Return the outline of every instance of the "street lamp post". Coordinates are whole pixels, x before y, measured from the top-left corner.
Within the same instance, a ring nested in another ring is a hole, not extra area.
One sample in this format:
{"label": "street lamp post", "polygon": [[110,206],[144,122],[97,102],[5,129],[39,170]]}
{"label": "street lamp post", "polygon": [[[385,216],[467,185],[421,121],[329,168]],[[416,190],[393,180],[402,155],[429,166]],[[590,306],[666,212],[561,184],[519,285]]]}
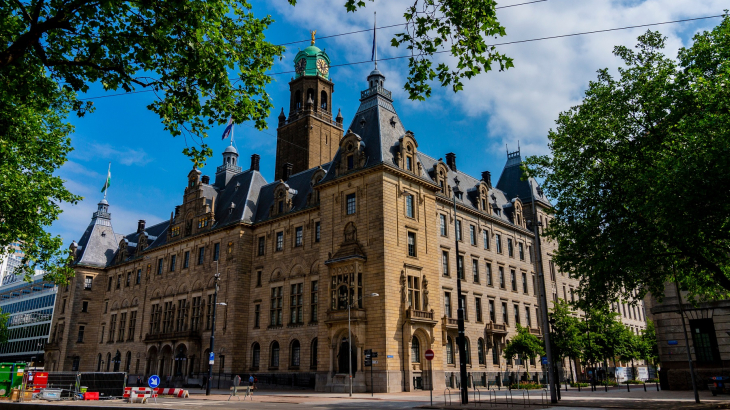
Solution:
{"label": "street lamp post", "polygon": [[[216,316],[217,296],[219,288],[220,273],[218,270],[218,261],[216,261],[216,273],[214,277],[215,290],[214,291],[213,306],[212,319],[210,341],[210,352],[214,354],[214,336],[215,330]],[[212,380],[212,376],[213,366],[209,358],[208,380],[206,384],[206,395],[210,395],[210,391]]]}
{"label": "street lamp post", "polygon": [[[461,234],[461,229],[457,232],[456,228],[458,222],[457,217],[456,196],[461,192],[459,188],[457,179],[457,183],[453,190],[453,203],[455,231],[455,238],[457,289],[457,332],[458,330],[457,346],[459,351],[460,365],[460,382],[461,404],[468,404],[468,378],[466,364],[465,330],[464,317],[464,309],[461,302],[462,298],[461,282],[461,278],[459,270],[459,240],[458,235]],[[461,273],[465,274],[463,270],[464,268],[462,263],[462,269]]]}
{"label": "street lamp post", "polygon": [[[349,396],[352,397],[353,388],[352,373],[352,360],[351,325],[351,305],[355,302],[349,300],[350,296],[352,293],[348,288],[348,304],[347,302],[348,310],[348,365],[349,387]],[[376,297],[380,295],[377,293],[372,293],[365,297]]]}

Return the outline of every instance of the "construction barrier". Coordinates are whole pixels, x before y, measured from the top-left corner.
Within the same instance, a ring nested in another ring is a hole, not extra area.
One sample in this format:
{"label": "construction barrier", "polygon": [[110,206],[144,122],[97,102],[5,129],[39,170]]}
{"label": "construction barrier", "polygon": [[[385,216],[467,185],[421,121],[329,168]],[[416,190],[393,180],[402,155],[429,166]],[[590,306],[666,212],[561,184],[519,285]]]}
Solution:
{"label": "construction barrier", "polygon": [[[130,389],[128,397],[128,401],[131,403],[140,403],[145,404],[149,398],[155,398],[159,395],[152,389],[147,387],[134,387]],[[125,390],[125,397],[127,394]]]}
{"label": "construction barrier", "polygon": [[160,395],[169,395],[174,396],[180,398],[189,398],[189,394],[188,390],[183,389],[179,388],[155,388],[156,393]]}

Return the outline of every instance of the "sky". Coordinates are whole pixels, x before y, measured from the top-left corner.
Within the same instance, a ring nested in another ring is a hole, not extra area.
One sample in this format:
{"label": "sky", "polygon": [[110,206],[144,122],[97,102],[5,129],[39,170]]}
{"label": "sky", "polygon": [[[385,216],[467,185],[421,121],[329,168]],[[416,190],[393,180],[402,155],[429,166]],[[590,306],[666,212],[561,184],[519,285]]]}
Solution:
{"label": "sky", "polygon": [[[506,160],[506,150],[521,149],[522,156],[549,154],[547,135],[560,113],[578,105],[590,81],[595,80],[597,69],[608,68],[614,75],[622,62],[612,54],[614,45],[635,46],[637,37],[649,28],[634,29],[499,46],[498,50],[513,58],[515,67],[503,72],[493,70],[465,82],[464,90],[456,93],[435,83],[432,97],[422,102],[409,101],[403,87],[407,74],[407,59],[382,61],[377,66],[386,77],[385,87],[393,92],[394,105],[404,126],[415,134],[420,150],[436,158],[445,157],[446,152],[456,152],[458,169],[478,177],[488,169],[496,182]],[[75,128],[69,161],[57,171],[70,191],[85,198],[77,204],[62,204],[63,213],[50,229],[67,243],[79,239],[101,199],[107,169],[111,162],[112,183],[107,193],[114,231],[126,234],[134,231],[140,218],[150,225],[168,219],[175,206],[180,204],[192,164],[181,152],[186,147],[183,137],[174,138],[164,130],[158,117],[146,109],[154,96],[150,93],[109,96],[116,93],[93,85],[84,97],[108,96],[93,100],[97,111],[83,118],[69,117]],[[507,32],[497,43],[723,14],[728,2],[716,0],[551,0],[501,9],[496,14]],[[310,30],[317,30],[317,37],[373,28],[373,13],[377,11],[377,26],[404,23],[403,13],[413,0],[368,0],[364,9],[347,14],[344,0],[299,0],[294,7],[285,0],[252,1],[255,16],[271,15],[275,21],[265,34],[273,44],[303,41],[289,46],[270,72],[292,71],[295,53],[309,45]],[[340,109],[348,126],[359,104],[359,92],[367,88],[365,79],[374,66],[371,62],[372,31],[317,40],[316,45],[326,51],[333,65],[356,62],[366,63],[330,68],[335,91],[332,97],[333,113]],[[275,106],[268,120],[269,129],[260,132],[247,123],[234,126],[234,136],[244,170],[252,153],[261,155],[261,172],[268,182],[273,181],[275,157],[277,117],[283,105],[288,110],[290,74],[278,74],[267,88]],[[666,54],[674,58],[679,48],[689,46],[693,35],[718,25],[720,18],[650,27],[668,36]],[[228,141],[220,141],[224,126],[211,130],[208,142],[215,152],[201,172],[213,177]],[[402,26],[378,30],[378,57],[385,58],[408,55],[407,50],[390,47],[390,38],[403,31]],[[435,57],[435,62],[455,62],[446,52]],[[498,7],[521,3],[530,0],[501,0]]]}

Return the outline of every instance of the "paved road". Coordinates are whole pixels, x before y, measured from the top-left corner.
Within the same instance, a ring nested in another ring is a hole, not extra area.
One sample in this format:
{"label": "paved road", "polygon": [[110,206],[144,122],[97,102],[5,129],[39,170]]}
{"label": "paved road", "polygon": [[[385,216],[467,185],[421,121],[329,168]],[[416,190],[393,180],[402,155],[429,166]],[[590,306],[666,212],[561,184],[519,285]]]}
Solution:
{"label": "paved road", "polygon": [[[433,408],[446,408],[451,409],[470,408],[508,409],[513,407],[502,404],[494,406],[489,405],[488,394],[482,393],[483,402],[476,405],[472,402],[467,406],[460,406],[455,403],[445,406],[443,392],[434,392],[433,402],[435,407],[430,407],[429,392],[424,391],[403,393],[377,394],[373,397],[368,394],[354,394],[352,398],[345,394],[334,394],[316,393],[312,391],[257,391],[252,400],[238,400],[234,397],[228,402],[228,391],[214,390],[210,396],[206,396],[200,390],[192,390],[190,399],[159,398],[157,403],[129,405],[119,400],[112,400],[100,402],[61,402],[53,405],[77,405],[85,407],[107,407],[175,409],[237,410],[246,409],[326,410],[335,409],[355,410]],[[621,391],[597,392],[581,391],[562,392],[562,401],[556,406],[540,405],[540,392],[533,391],[530,396],[532,405],[523,407],[522,393],[513,390],[514,407],[536,409],[549,408],[554,410],[569,409],[595,410],[608,408],[617,409],[716,409],[721,408],[730,409],[730,396],[712,397],[708,391],[701,392],[702,405],[696,406],[691,391],[647,391],[640,390],[631,392]],[[498,400],[504,403],[506,391],[502,390],[499,394]],[[458,391],[450,398],[458,401]]]}

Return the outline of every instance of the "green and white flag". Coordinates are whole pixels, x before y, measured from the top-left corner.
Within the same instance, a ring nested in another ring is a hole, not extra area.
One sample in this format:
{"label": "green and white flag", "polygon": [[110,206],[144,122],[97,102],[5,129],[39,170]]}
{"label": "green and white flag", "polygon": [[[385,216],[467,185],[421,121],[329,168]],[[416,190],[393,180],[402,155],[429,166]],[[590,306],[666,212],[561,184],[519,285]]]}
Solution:
{"label": "green and white flag", "polygon": [[107,178],[104,186],[101,191],[103,193],[106,195],[106,191],[110,185],[111,183],[111,178],[110,167],[110,163],[109,166]]}

